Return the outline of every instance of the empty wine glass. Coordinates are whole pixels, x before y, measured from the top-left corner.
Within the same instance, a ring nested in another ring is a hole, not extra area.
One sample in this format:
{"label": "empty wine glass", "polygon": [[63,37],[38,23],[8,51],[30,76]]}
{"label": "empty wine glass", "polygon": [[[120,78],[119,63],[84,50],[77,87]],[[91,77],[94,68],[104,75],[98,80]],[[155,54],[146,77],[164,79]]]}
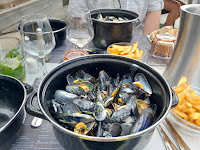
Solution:
{"label": "empty wine glass", "polygon": [[45,15],[35,14],[37,15],[29,16],[25,16],[21,17],[20,22],[20,28],[22,39],[22,45],[24,50],[28,53],[32,55],[37,56],[43,61],[41,61],[42,65],[43,73],[44,76],[47,72],[45,64],[45,56],[51,52],[55,46],[55,40],[49,21]]}
{"label": "empty wine glass", "polygon": [[90,42],[93,38],[94,36],[94,32],[92,22],[90,18],[90,14],[88,13],[80,16],[73,16],[70,22],[70,24],[68,28],[67,29],[67,37],[70,42],[74,43],[77,47],[82,49],[84,45],[85,45]]}

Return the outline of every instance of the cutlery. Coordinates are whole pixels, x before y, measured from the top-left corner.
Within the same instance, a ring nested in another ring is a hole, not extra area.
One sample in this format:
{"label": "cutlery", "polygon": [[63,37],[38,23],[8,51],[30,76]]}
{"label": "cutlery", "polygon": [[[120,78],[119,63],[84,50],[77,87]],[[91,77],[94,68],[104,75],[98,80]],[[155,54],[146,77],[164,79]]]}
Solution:
{"label": "cutlery", "polygon": [[174,139],[181,150],[190,150],[190,149],[186,143],[184,141],[173,127],[167,118],[166,117],[164,122],[163,122],[166,127],[171,134]]}
{"label": "cutlery", "polygon": [[31,127],[32,126],[36,128],[40,126],[41,126],[43,120],[41,118],[35,117],[34,117],[31,123]]}
{"label": "cutlery", "polygon": [[[34,117],[31,123],[31,127],[32,126],[36,128],[42,125],[42,121],[44,121],[40,118],[36,117]],[[41,81],[41,78],[36,78],[34,81],[33,86],[35,92],[37,90],[39,85]]]}
{"label": "cutlery", "polygon": [[176,147],[167,135],[163,129],[159,124],[157,128],[160,135],[162,139],[167,150],[178,150]]}

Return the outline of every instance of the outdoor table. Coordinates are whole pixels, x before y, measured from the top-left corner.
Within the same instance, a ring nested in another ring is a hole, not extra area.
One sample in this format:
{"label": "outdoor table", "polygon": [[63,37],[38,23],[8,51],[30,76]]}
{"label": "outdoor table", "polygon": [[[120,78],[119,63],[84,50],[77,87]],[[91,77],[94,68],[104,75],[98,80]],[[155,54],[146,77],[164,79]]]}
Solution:
{"label": "outdoor table", "polygon": [[[56,139],[53,132],[52,126],[48,121],[44,120],[41,126],[37,128],[31,127],[31,122],[33,118],[34,117],[27,114],[25,120],[18,137],[11,145],[9,149],[10,150],[34,150],[32,149],[41,150],[39,149],[44,150],[44,149],[49,150],[61,150],[63,149]],[[151,58],[148,52],[151,46],[151,44],[146,35],[142,35],[138,36],[136,34],[133,38],[132,42],[135,43],[133,42],[139,41],[139,45],[143,45],[142,46],[146,52],[144,63],[146,63],[153,67],[156,70],[161,74],[162,74],[167,64],[166,62],[160,61],[156,61]],[[49,71],[55,67],[60,63],[62,62],[64,54],[67,50],[74,48],[74,44],[71,43],[66,39],[65,43],[61,46],[56,48],[52,51],[50,56],[51,56],[50,60],[46,63],[47,67],[48,72]],[[161,150],[165,149],[165,147],[161,138],[156,128],[155,131],[150,142],[149,143],[144,149],[145,150]],[[198,143],[200,140],[200,138],[193,138],[193,136],[185,135],[180,133],[181,136],[192,150],[198,149]],[[27,83],[31,84],[32,85],[35,79],[40,73],[36,73],[34,74],[27,74]],[[95,48],[92,42],[89,43],[89,44],[84,47],[92,48]],[[165,129],[166,132],[166,130],[163,125],[164,130]]]}

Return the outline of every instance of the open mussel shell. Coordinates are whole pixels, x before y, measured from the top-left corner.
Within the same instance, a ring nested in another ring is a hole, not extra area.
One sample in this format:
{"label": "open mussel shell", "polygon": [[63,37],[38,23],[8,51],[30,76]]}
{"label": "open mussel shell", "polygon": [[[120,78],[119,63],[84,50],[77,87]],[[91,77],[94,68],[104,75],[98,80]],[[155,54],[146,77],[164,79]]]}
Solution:
{"label": "open mussel shell", "polygon": [[138,117],[139,114],[138,109],[138,108],[135,97],[133,96],[132,96],[127,103],[128,108],[130,109],[132,114],[134,117]]}
{"label": "open mussel shell", "polygon": [[123,123],[124,121],[123,120],[127,118],[131,113],[130,109],[128,107],[124,107],[120,109],[119,110],[114,112],[111,117],[111,121],[112,119],[114,122],[118,122],[121,123],[119,122]]}
{"label": "open mussel shell", "polygon": [[78,105],[78,107],[81,111],[82,112],[89,114],[92,114],[94,112],[95,108],[95,104],[93,102],[83,99],[74,99],[73,102],[77,107]]}
{"label": "open mussel shell", "polygon": [[96,78],[95,78],[91,75],[88,73],[86,73],[82,70],[78,70],[80,71],[76,72],[75,76],[73,76],[70,74],[69,73],[66,77],[68,84],[71,84],[82,81],[89,81],[93,83],[95,83],[97,81]]}
{"label": "open mussel shell", "polygon": [[75,94],[79,96],[84,95],[90,91],[92,91],[94,88],[92,83],[87,81],[83,81],[83,82],[72,83],[72,84],[66,86],[65,90],[70,93],[71,93]]}
{"label": "open mussel shell", "polygon": [[126,84],[128,85],[131,81],[132,83],[132,78],[130,73],[125,74],[122,78],[121,81],[122,86],[123,85],[127,85]]}
{"label": "open mussel shell", "polygon": [[97,17],[97,19],[103,21],[104,20],[102,14],[98,14]]}
{"label": "open mussel shell", "polygon": [[63,109],[63,107],[60,103],[56,102],[55,98],[53,101],[52,99],[52,104],[54,112],[59,114],[64,112]]}
{"label": "open mussel shell", "polygon": [[143,88],[143,90],[150,94],[152,94],[152,89],[145,76],[141,73],[137,73],[134,78],[134,79],[136,82],[140,82],[142,84]]}
{"label": "open mussel shell", "polygon": [[110,82],[110,78],[108,74],[103,70],[99,72],[99,77],[98,78],[100,90],[102,90],[106,91],[107,87]]}
{"label": "open mussel shell", "polygon": [[95,78],[91,75],[90,74],[83,71],[84,70],[80,70],[75,74],[75,78],[78,79],[82,79],[84,81],[89,81],[93,83],[97,82],[96,81],[96,78]]}
{"label": "open mussel shell", "polygon": [[106,97],[104,100],[104,107],[108,107],[112,102],[114,99],[114,97]]}
{"label": "open mussel shell", "polygon": [[95,122],[95,118],[92,117],[92,116],[85,114],[70,114],[72,115],[68,115],[62,116],[59,120],[60,122],[70,124],[74,124],[74,125],[80,122],[83,122],[85,124],[93,122]]}
{"label": "open mussel shell", "polygon": [[70,101],[66,102],[64,105],[57,102],[55,101],[57,100],[53,100],[52,103],[53,109],[54,107],[54,111],[57,115],[58,113],[60,117],[62,114],[63,116],[68,115],[70,115],[74,113],[81,113],[81,112],[77,106],[73,103]]}
{"label": "open mussel shell", "polygon": [[70,74],[69,73],[66,77],[66,79],[68,83],[68,84],[72,84],[74,82],[75,78]]}
{"label": "open mussel shell", "polygon": [[104,107],[100,102],[97,102],[96,105],[96,109],[94,111],[93,115],[97,121],[101,121],[105,120],[105,119],[107,116],[107,111]]}
{"label": "open mussel shell", "polygon": [[82,95],[86,95],[85,91],[83,89],[77,85],[70,84],[72,85],[68,85],[67,84],[66,89],[67,92],[75,94],[79,96]]}
{"label": "open mussel shell", "polygon": [[95,134],[91,132],[93,132],[93,130],[97,124],[96,122],[91,122],[86,124],[88,129],[89,130],[85,131],[85,134],[89,134],[93,135]]}

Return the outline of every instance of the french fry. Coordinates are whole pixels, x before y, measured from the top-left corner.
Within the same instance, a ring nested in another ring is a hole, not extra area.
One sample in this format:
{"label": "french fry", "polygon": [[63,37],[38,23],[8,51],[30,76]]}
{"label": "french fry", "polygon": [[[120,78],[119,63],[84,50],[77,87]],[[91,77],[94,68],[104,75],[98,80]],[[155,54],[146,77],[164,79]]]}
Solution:
{"label": "french fry", "polygon": [[200,96],[192,96],[191,94],[187,93],[186,96],[187,100],[191,103],[193,104],[200,105]]}
{"label": "french fry", "polygon": [[138,47],[135,51],[135,57],[138,58],[139,58],[139,51]]}
{"label": "french fry", "polygon": [[136,50],[138,46],[138,42],[137,41],[134,45],[133,43],[133,46],[131,50],[131,52],[135,52],[135,50]]}
{"label": "french fry", "polygon": [[187,88],[186,88],[181,92],[177,94],[178,97],[182,96],[188,92],[190,90],[191,86],[192,85],[188,84]]}
{"label": "french fry", "polygon": [[113,43],[112,48],[117,49],[120,51],[123,51],[128,47],[126,46],[114,45]]}
{"label": "french fry", "polygon": [[132,58],[136,57],[135,56],[135,54],[133,52],[132,54],[124,55],[124,56]]}
{"label": "french fry", "polygon": [[118,51],[117,51],[114,49],[109,48],[107,49],[111,55],[112,54],[118,55],[119,54]]}
{"label": "french fry", "polygon": [[200,120],[195,120],[195,124],[198,126],[200,126]]}
{"label": "french fry", "polygon": [[188,102],[186,102],[186,107],[188,108],[192,108],[192,104]]}
{"label": "french fry", "polygon": [[175,88],[174,89],[179,99],[179,103],[178,104],[172,111],[182,118],[190,123],[195,125],[200,126],[200,96],[198,95],[196,95],[196,91],[190,89],[191,85],[187,83],[187,79],[186,77],[182,77],[178,83],[177,87]]}
{"label": "french fry", "polygon": [[142,57],[142,56],[144,52],[143,50],[140,50],[139,54],[139,58]]}
{"label": "french fry", "polygon": [[196,109],[198,111],[200,111],[200,105],[192,105],[192,107]]}
{"label": "french fry", "polygon": [[114,44],[113,43],[112,47],[107,49],[110,54],[119,55],[129,57],[135,59],[140,59],[144,54],[144,50],[139,50],[138,47],[138,42],[134,43],[134,44],[129,46],[125,46]]}
{"label": "french fry", "polygon": [[192,96],[196,96],[196,91],[194,90],[190,90],[189,92]]}
{"label": "french fry", "polygon": [[178,97],[179,101],[178,105],[182,105],[184,103],[185,105],[185,95]]}
{"label": "french fry", "polygon": [[190,112],[189,117],[191,120],[196,120],[200,119],[200,113],[196,112],[192,113],[191,114]]}
{"label": "french fry", "polygon": [[190,103],[200,105],[200,100],[199,99],[191,98],[192,99],[189,98],[188,100]]}
{"label": "french fry", "polygon": [[132,47],[131,45],[130,47],[127,47],[122,53],[121,51],[121,55],[127,54],[131,51]]}
{"label": "french fry", "polygon": [[187,121],[190,123],[196,125],[196,124],[193,120],[189,120],[191,121]]}
{"label": "french fry", "polygon": [[180,110],[180,109],[179,105],[180,107],[179,103],[175,108],[172,109],[175,110]]}
{"label": "french fry", "polygon": [[188,117],[185,113],[178,110],[173,110],[175,109],[171,110],[176,113],[176,114],[182,118],[187,121],[188,119]]}
{"label": "french fry", "polygon": [[192,108],[190,108],[186,110],[186,113],[191,114],[196,112],[196,109]]}
{"label": "french fry", "polygon": [[177,92],[177,94],[181,92],[187,88],[188,88],[189,84],[185,82],[185,83],[180,84],[180,85],[173,89],[176,94]]}
{"label": "french fry", "polygon": [[185,76],[181,77],[181,78],[178,83],[177,86],[181,85],[183,83],[187,82],[187,78]]}

